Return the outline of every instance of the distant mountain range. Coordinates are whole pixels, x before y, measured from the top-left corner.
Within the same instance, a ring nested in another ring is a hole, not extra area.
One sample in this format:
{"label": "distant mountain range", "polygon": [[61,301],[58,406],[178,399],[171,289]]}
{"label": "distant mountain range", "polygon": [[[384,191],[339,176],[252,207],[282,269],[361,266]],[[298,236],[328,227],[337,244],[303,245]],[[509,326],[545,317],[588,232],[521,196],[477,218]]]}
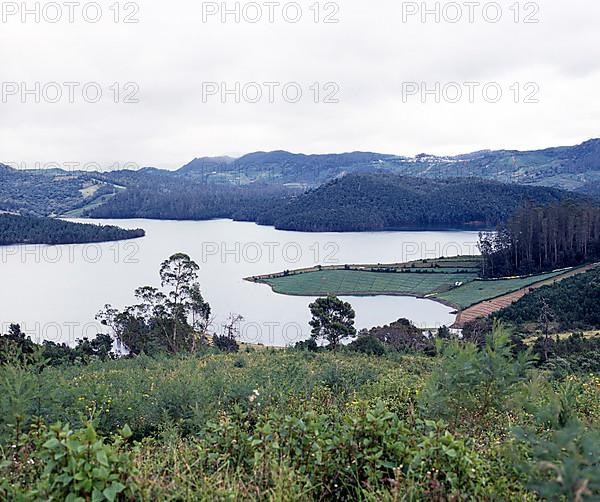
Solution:
{"label": "distant mountain range", "polygon": [[400,158],[393,155],[388,155],[366,152],[355,152],[351,153],[315,155],[296,154],[284,151],[274,151],[272,152],[256,152],[245,155],[237,159],[227,157],[203,158],[195,159],[175,172],[175,174],[202,178],[209,182],[228,182],[236,184],[262,183],[271,184],[294,184],[308,186],[316,186],[344,174],[359,172],[370,172],[383,166],[385,162],[390,162]]}
{"label": "distant mountain range", "polygon": [[497,151],[483,151],[454,156],[436,156],[423,154],[412,157],[366,152],[317,155],[296,154],[284,151],[254,152],[238,158],[226,157],[204,157],[195,159],[175,171],[149,167],[137,171],[127,170],[100,173],[54,169],[45,171],[18,171],[0,163],[0,211],[21,212],[42,215],[68,214],[77,215],[102,204],[121,191],[138,187],[156,188],[177,185],[183,182],[185,186],[203,185],[266,186],[303,190],[314,188],[349,174],[394,174],[432,179],[473,178],[517,184],[559,188],[600,197],[600,139],[592,139],[579,145],[532,151],[501,150]]}
{"label": "distant mountain range", "polygon": [[528,184],[554,187],[572,190],[593,191],[593,186],[600,181],[600,139],[594,139],[575,146],[550,148],[542,150],[530,151],[503,150],[495,151],[483,151],[454,156],[437,156],[422,154],[415,157],[407,157],[367,152],[358,152],[339,154],[317,155],[294,154],[283,151],[251,153],[238,159],[220,157],[196,159],[175,172],[180,175],[199,177],[209,180],[244,184],[254,182],[316,186],[342,175],[356,173],[386,172],[408,176],[433,178],[476,177],[508,183]]}

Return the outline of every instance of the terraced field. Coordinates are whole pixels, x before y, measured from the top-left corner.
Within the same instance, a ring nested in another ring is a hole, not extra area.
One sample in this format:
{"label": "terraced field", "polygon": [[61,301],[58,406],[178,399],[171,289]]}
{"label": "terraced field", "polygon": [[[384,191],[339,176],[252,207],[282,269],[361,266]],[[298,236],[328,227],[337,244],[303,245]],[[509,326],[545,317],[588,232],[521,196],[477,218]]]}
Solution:
{"label": "terraced field", "polygon": [[421,272],[379,272],[337,269],[328,269],[285,276],[266,278],[259,281],[270,285],[276,292],[289,295],[316,296],[331,294],[342,295],[367,295],[384,294],[424,296],[439,291],[446,290],[458,282],[465,283],[476,279],[478,274],[468,272],[454,273],[425,271]]}

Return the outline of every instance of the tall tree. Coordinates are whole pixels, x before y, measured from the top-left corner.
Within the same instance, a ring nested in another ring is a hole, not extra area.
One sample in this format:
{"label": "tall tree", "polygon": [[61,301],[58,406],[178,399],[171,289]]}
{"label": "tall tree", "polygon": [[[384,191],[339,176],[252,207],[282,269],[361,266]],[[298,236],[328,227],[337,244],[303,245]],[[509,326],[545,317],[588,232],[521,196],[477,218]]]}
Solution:
{"label": "tall tree", "polygon": [[541,207],[530,203],[523,205],[507,223],[499,227],[496,233],[485,233],[480,235],[479,248],[483,257],[483,275],[489,277],[531,274],[555,269],[580,265],[600,258],[600,206],[586,202],[565,201],[561,203]]}
{"label": "tall tree", "polygon": [[178,329],[185,329],[187,326],[187,315],[192,311],[192,290],[197,284],[199,266],[186,254],[182,253],[176,253],[162,263],[160,269],[161,286],[169,288],[166,303],[166,307],[170,310],[172,323],[171,340],[172,346],[175,348],[178,342]]}
{"label": "tall tree", "polygon": [[356,330],[354,326],[355,312],[350,304],[334,296],[328,296],[325,298],[319,298],[315,302],[310,304],[309,308],[312,315],[312,319],[309,324],[312,328],[312,337],[316,340],[320,340],[324,339],[328,342],[331,349],[336,350],[342,341],[356,335]]}

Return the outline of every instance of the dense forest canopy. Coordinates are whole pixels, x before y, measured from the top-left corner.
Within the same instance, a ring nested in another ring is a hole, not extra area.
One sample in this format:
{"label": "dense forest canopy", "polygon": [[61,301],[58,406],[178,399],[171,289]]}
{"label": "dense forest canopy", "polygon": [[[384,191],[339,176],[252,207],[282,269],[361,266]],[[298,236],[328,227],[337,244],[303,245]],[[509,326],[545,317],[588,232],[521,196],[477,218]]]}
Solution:
{"label": "dense forest canopy", "polygon": [[399,229],[458,228],[488,228],[506,220],[518,206],[526,200],[531,200],[545,204],[561,200],[572,195],[559,190],[539,187],[526,187],[473,179],[438,180],[406,177],[382,173],[378,174],[350,175],[340,178],[298,197],[266,214],[262,221],[273,224],[279,229],[306,231],[370,231]]}
{"label": "dense forest canopy", "polygon": [[280,205],[295,192],[287,188],[261,186],[253,187],[215,186],[178,180],[171,180],[159,186],[153,183],[140,183],[120,193],[104,204],[89,211],[87,215],[97,218],[140,218],[186,220],[204,220],[220,218],[229,218],[241,221],[257,221],[272,208]]}
{"label": "dense forest canopy", "polygon": [[54,219],[31,216],[22,216],[10,214],[0,214],[0,245],[27,244],[48,244],[52,245],[63,244],[78,244],[104,242],[136,238],[146,235],[142,229],[128,230],[113,226],[76,223]]}
{"label": "dense forest canopy", "polygon": [[458,228],[489,228],[507,220],[517,206],[527,200],[545,204],[563,200],[574,195],[560,190],[540,187],[526,187],[473,179],[436,180],[411,178],[381,173],[364,175],[349,175],[302,194],[298,189],[259,185],[236,187],[172,179],[159,185],[138,180],[101,206],[88,212],[91,217],[124,218],[190,219],[231,218],[244,221],[254,221],[281,229],[303,231],[371,231],[397,229]]}
{"label": "dense forest canopy", "polygon": [[500,226],[497,233],[480,235],[480,249],[483,255],[484,275],[490,277],[531,274],[537,272],[574,266],[600,259],[600,207],[596,204],[579,201],[562,201],[564,202],[544,206],[528,203],[521,207],[507,223]]}

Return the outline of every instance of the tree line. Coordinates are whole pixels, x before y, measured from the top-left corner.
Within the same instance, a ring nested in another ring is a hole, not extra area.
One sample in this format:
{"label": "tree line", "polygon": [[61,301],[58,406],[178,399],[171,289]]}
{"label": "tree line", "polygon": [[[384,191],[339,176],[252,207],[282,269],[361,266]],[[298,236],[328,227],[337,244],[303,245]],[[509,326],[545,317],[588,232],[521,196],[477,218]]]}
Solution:
{"label": "tree line", "polygon": [[0,214],[0,245],[29,244],[47,244],[51,245],[68,244],[78,244],[104,242],[142,237],[146,233],[141,229],[123,229],[117,226],[74,223],[51,218],[32,216],[24,216],[12,214]]}
{"label": "tree line", "polygon": [[529,202],[525,204],[504,224],[499,226],[496,233],[481,233],[479,245],[483,258],[483,276],[488,277],[496,277],[532,274],[545,271],[580,265],[600,258],[600,206],[589,202],[569,200],[544,206]]}
{"label": "tree line", "polygon": [[97,218],[140,218],[182,220],[206,220],[222,218],[228,218],[240,221],[262,221],[272,208],[280,205],[289,197],[298,192],[282,187],[272,187],[262,186],[241,187],[222,185],[211,185],[178,178],[172,179],[162,176],[156,176],[156,183],[136,182],[128,186],[127,190],[122,191],[102,205],[89,211],[86,215]]}
{"label": "tree line", "polygon": [[542,187],[526,187],[476,179],[455,179],[441,180],[417,178],[380,173],[349,175],[335,180],[272,209],[266,219],[280,229],[302,231],[372,231],[414,229],[491,228],[507,220],[518,206],[528,199],[543,204],[555,202],[572,195],[559,190]]}

